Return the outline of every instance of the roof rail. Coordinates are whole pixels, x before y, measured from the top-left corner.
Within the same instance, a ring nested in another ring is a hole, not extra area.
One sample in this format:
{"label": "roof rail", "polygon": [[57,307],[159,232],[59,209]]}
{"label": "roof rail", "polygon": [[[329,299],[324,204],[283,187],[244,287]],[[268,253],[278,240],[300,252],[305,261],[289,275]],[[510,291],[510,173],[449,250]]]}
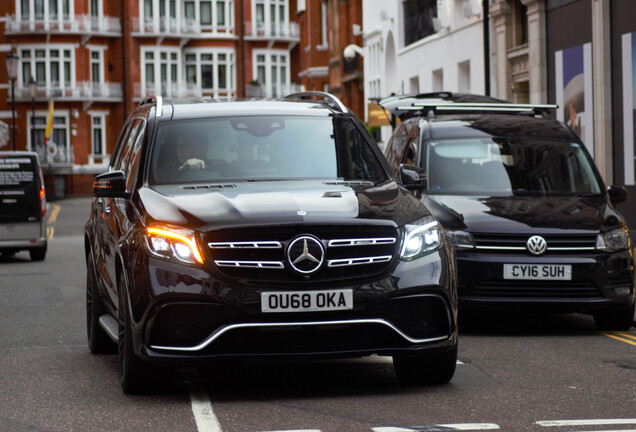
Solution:
{"label": "roof rail", "polygon": [[161,96],[159,95],[151,95],[153,96],[149,96],[146,98],[141,100],[138,106],[139,107],[150,104],[155,104],[156,106],[156,117],[161,117],[163,113],[163,100]]}
{"label": "roof rail", "polygon": [[282,98],[282,100],[294,100],[298,101],[317,100],[340,112],[345,113],[347,112],[347,108],[342,102],[342,101],[335,96],[326,92],[316,91],[307,91],[305,92],[300,92],[287,95]]}

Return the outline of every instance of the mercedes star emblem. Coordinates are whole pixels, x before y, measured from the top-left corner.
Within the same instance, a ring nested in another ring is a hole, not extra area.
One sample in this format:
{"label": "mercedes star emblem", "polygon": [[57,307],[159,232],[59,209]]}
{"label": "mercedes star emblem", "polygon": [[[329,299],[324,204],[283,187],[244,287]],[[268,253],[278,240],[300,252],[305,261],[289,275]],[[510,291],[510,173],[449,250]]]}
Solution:
{"label": "mercedes star emblem", "polygon": [[545,253],[547,249],[547,243],[543,237],[535,235],[531,237],[527,240],[526,247],[528,251],[532,254],[537,256]]}
{"label": "mercedes star emblem", "polygon": [[324,246],[320,240],[312,236],[307,235],[303,235],[292,240],[287,249],[287,260],[293,270],[301,274],[306,275],[316,272],[321,266],[324,260]]}

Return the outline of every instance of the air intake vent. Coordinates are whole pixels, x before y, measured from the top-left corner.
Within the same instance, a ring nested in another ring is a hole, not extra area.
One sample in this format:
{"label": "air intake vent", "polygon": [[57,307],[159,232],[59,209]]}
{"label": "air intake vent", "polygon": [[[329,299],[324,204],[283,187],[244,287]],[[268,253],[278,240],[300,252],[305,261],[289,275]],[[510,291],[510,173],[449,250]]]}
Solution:
{"label": "air intake vent", "polygon": [[233,184],[206,184],[202,185],[194,185],[182,186],[182,189],[187,190],[191,190],[212,189],[222,189],[235,188],[237,187]]}

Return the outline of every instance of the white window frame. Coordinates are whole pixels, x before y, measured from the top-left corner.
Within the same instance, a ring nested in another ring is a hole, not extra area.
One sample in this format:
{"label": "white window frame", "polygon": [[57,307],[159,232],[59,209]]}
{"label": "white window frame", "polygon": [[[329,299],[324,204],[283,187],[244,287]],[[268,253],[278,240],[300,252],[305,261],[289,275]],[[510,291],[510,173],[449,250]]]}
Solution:
{"label": "white window frame", "polygon": [[[64,129],[65,131],[66,142],[62,144],[56,143],[57,152],[61,151],[61,146],[65,151],[65,155],[64,159],[61,163],[69,164],[72,163],[73,157],[71,146],[71,136],[70,117],[69,110],[54,110],[53,114],[53,118],[64,118],[64,126],[57,126],[53,122],[53,131],[56,129]],[[27,117],[27,131],[28,129],[27,140],[29,151],[34,151],[39,150],[33,148],[32,138],[33,134],[32,129],[32,112],[28,110]],[[45,123],[49,113],[48,110],[35,110],[35,118],[45,118]],[[54,156],[44,155],[44,160],[48,162],[57,162]]]}
{"label": "white window frame", "polygon": [[[107,111],[88,111],[90,122],[91,137],[90,141],[91,145],[89,155],[89,164],[94,164],[94,158],[102,158],[106,156],[107,152],[107,146],[106,139],[107,135],[106,130],[106,117],[108,113]],[[101,125],[100,124],[101,132],[100,134],[102,142],[102,149],[101,153],[95,153],[94,132],[95,128],[94,119],[100,119]]]}
{"label": "white window frame", "polygon": [[[20,62],[18,78],[18,86],[24,88],[28,86],[28,81],[25,82],[25,77],[23,77],[24,64],[27,60],[22,53],[25,51],[30,51],[30,56],[27,61],[31,64],[30,68],[32,77],[36,78],[36,63],[44,60],[45,66],[45,83],[44,88],[48,91],[52,89],[74,89],[76,86],[76,73],[75,44],[56,44],[44,45],[40,44],[36,45],[28,44],[18,46],[18,51],[20,58]],[[51,54],[51,50],[58,50],[61,56],[56,59],[59,63],[60,71],[60,83],[59,87],[53,87],[51,79],[51,63],[52,59]],[[66,51],[70,51],[70,58],[68,59],[70,64],[70,81],[69,85],[65,85],[64,74],[64,64],[68,61],[64,56]],[[46,57],[37,58],[34,56],[38,50],[44,50]]]}
{"label": "white window frame", "polygon": [[[288,51],[284,50],[277,50],[273,49],[269,50],[265,49],[254,49],[252,52],[253,76],[255,80],[258,79],[258,66],[264,66],[265,70],[265,77],[264,82],[262,82],[265,97],[282,97],[290,92],[291,75],[290,72],[290,55]],[[276,73],[278,78],[280,77],[280,66],[286,66],[285,81],[284,86],[279,78],[276,81],[276,96],[272,90],[272,65],[277,67]],[[272,56],[277,56],[279,61],[282,56],[286,60],[281,64],[278,60],[275,65],[274,65],[272,61]],[[264,55],[266,60],[262,63],[258,62],[258,55]]]}
{"label": "white window frame", "polygon": [[26,22],[58,22],[74,20],[74,6],[75,0],[68,0],[69,10],[68,18],[64,16],[63,5],[66,0],[57,0],[58,14],[57,16],[51,16],[49,8],[49,0],[43,0],[44,4],[44,13],[42,18],[38,20],[35,16],[35,0],[27,0],[29,3],[29,17],[24,17],[22,13],[22,0],[15,0],[15,13],[17,22],[23,21]]}
{"label": "white window frame", "polygon": [[[180,89],[180,83],[183,82],[181,70],[182,70],[181,52],[179,47],[157,46],[140,46],[140,52],[141,66],[140,71],[142,92],[141,96],[145,97],[149,89],[146,77],[146,67],[149,62],[145,57],[148,52],[154,53],[152,61],[154,76],[154,85],[152,93],[156,95],[168,96],[171,95],[178,96]],[[162,91],[161,68],[162,63],[167,65],[167,79],[165,83],[167,91]],[[176,65],[176,72],[177,76],[173,78],[172,71],[172,65]],[[166,59],[162,61],[161,56],[162,52],[166,54]],[[172,58],[172,54],[176,55],[175,59]]]}
{"label": "white window frame", "polygon": [[[106,46],[88,45],[87,47],[89,59],[89,81],[93,86],[95,82],[100,83],[100,85],[106,82],[105,73],[105,67],[104,52],[107,48]],[[97,63],[99,66],[100,75],[99,80],[95,81],[93,79],[93,64]],[[98,60],[93,59],[92,55],[94,52],[98,52]]]}
{"label": "white window frame", "polygon": [[[187,66],[195,66],[195,77],[196,81],[195,84],[186,82],[187,89],[192,89],[201,95],[210,95],[216,99],[232,99],[236,93],[236,79],[235,75],[236,71],[234,65],[235,53],[234,49],[226,48],[207,47],[205,48],[194,48],[188,49],[183,51],[184,63],[184,82],[187,77],[186,70]],[[212,88],[202,89],[202,68],[203,64],[212,65],[213,71],[213,77]],[[226,88],[219,88],[219,77],[218,70],[220,65],[226,65]],[[195,55],[195,61],[185,61],[187,55]],[[203,54],[208,55],[212,55],[212,60],[202,60]],[[220,60],[218,55],[226,55],[225,60]]]}
{"label": "white window frame", "polygon": [[320,0],[321,36],[321,41],[320,45],[316,46],[317,51],[327,51],[329,47],[328,42],[328,32],[327,17],[328,13],[327,6],[327,0]]}
{"label": "white window frame", "polygon": [[[252,0],[251,8],[254,23],[255,35],[265,35],[270,36],[274,35],[281,36],[289,36],[290,23],[289,18],[289,0]],[[258,22],[256,16],[256,10],[258,4],[262,4],[264,9],[263,14],[263,22]],[[284,6],[283,21],[280,21],[279,11],[280,6]],[[271,16],[271,8],[273,5],[275,9],[274,17]]]}

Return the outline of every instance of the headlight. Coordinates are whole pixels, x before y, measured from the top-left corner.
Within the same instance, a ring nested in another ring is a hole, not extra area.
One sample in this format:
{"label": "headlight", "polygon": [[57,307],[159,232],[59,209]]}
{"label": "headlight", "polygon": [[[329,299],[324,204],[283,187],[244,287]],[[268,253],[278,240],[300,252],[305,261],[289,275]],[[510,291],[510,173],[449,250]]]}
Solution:
{"label": "headlight", "polygon": [[405,226],[404,240],[400,254],[400,259],[407,261],[413,260],[437,250],[441,246],[443,233],[439,224],[433,217],[425,217]]}
{"label": "headlight", "polygon": [[146,228],[145,232],[146,242],[149,250],[153,255],[170,260],[191,264],[203,264],[203,257],[199,249],[195,236],[194,231],[175,227],[151,226]]}
{"label": "headlight", "polygon": [[446,231],[447,236],[448,236],[456,248],[461,249],[471,249],[475,248],[475,244],[472,236],[469,232],[465,231],[458,230],[456,231]]}
{"label": "headlight", "polygon": [[626,227],[621,227],[598,235],[596,246],[597,250],[601,250],[609,252],[615,252],[621,250],[628,249],[630,244],[629,235]]}

